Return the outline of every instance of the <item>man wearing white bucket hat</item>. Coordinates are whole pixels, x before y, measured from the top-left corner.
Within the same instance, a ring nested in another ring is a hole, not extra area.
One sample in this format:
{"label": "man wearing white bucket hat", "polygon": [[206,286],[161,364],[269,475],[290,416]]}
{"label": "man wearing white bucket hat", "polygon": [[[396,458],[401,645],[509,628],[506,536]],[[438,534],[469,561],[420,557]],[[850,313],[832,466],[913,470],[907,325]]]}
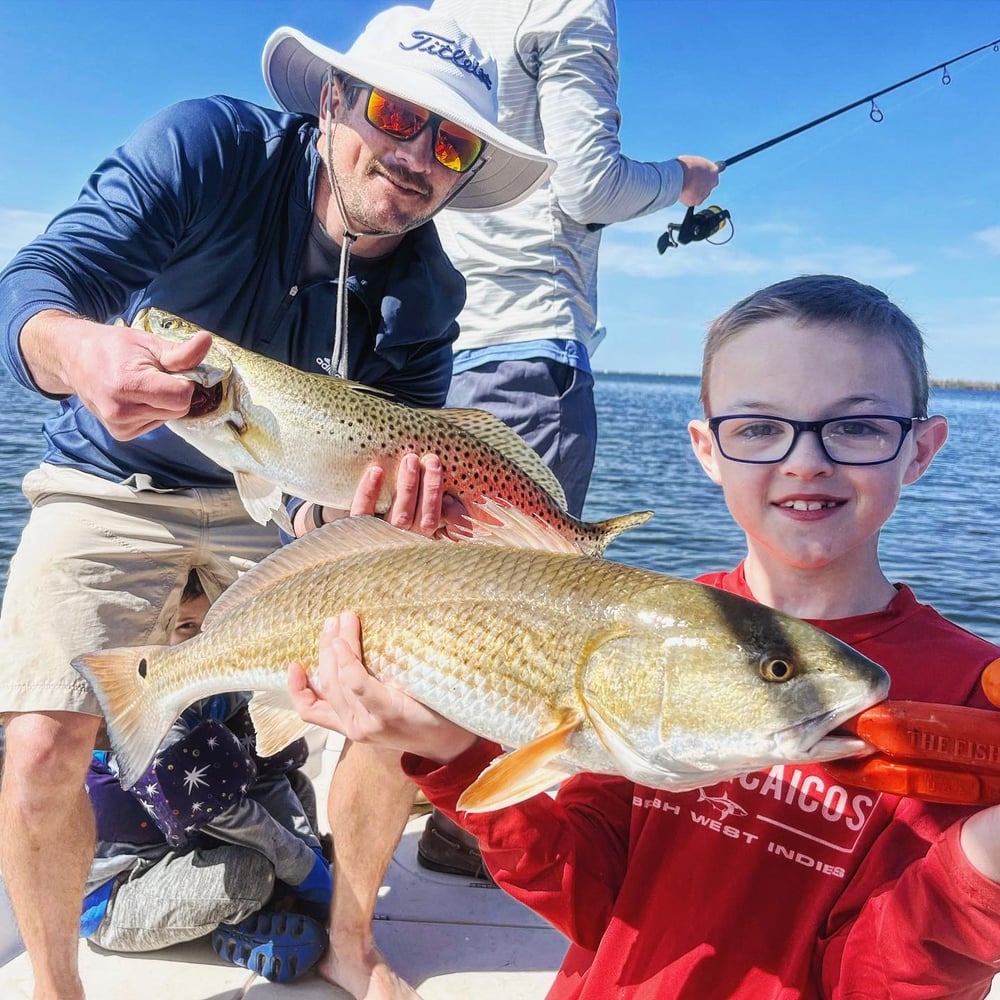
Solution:
{"label": "man wearing white bucket hat", "polygon": [[[35,974],[34,1000],[80,1000],[76,931],[85,874],[93,851],[93,819],[83,793],[83,777],[98,728],[99,707],[90,689],[69,665],[74,656],[94,648],[166,642],[188,574],[196,569],[210,599],[279,543],[276,530],[251,522],[228,474],[160,425],[189,411],[193,385],[170,374],[196,366],[210,346],[204,335],[175,346],[112,320],[153,304],[301,370],[333,372],[382,388],[415,406],[438,406],[444,402],[465,284],[442,252],[431,218],[444,204],[466,212],[501,208],[525,197],[550,174],[554,164],[496,128],[495,62],[449,18],[408,6],[380,13],[344,54],[287,28],[276,31],[264,49],[264,76],[283,113],[221,95],[174,105],[146,122],[92,174],[80,197],[0,273],[0,351],[15,380],[60,402],[47,424],[45,460],[24,479],[33,510],[10,569],[0,621],[0,723],[6,722],[7,757],[0,797],[0,863]],[[413,996],[373,949],[369,920],[378,884],[408,810],[411,792],[395,763],[354,748],[340,768],[331,799],[351,818],[338,835],[338,876],[352,901],[334,904],[332,935],[339,948],[322,973],[367,1000]],[[431,532],[440,520],[440,462],[415,459],[401,467],[390,521]],[[288,509],[297,533],[341,513],[291,501]],[[380,474],[374,469],[359,486],[357,509]]]}

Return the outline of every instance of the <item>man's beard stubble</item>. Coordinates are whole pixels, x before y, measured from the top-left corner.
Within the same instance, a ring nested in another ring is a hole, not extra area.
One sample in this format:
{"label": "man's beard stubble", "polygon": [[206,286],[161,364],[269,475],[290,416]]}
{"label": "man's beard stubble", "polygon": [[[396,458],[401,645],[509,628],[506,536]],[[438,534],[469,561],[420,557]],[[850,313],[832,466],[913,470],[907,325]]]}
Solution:
{"label": "man's beard stubble", "polygon": [[418,227],[432,217],[439,206],[432,205],[433,189],[424,177],[400,166],[390,169],[373,156],[366,165],[363,175],[366,179],[376,174],[411,192],[410,197],[419,197],[423,209],[409,210],[392,208],[389,212],[384,201],[370,196],[368,192],[339,181],[345,209],[350,219],[350,227],[362,233],[366,231],[380,235],[399,235]]}

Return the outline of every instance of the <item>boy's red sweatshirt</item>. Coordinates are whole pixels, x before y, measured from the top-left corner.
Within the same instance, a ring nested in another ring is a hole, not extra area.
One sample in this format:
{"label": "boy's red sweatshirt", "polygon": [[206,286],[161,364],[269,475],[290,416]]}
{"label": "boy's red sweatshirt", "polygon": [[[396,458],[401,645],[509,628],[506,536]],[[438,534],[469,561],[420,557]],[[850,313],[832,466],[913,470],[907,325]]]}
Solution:
{"label": "boy's red sweatshirt", "polygon": [[[970,809],[925,803],[838,784],[819,766],[783,765],[691,792],[669,794],[614,777],[579,774],[563,783],[555,800],[546,794],[494,813],[460,815],[461,824],[479,837],[483,855],[500,886],[551,922],[572,941],[548,1000],[688,1000],[794,998],[983,998],[1000,968],[1000,888],[969,865],[959,845],[959,828]],[[815,623],[884,666],[892,677],[891,698],[990,707],[978,684],[981,672],[1000,650],[943,618],[902,585],[891,605],[880,613]],[[433,802],[453,816],[458,796],[501,748],[483,740],[445,768],[407,754],[403,766]],[[701,581],[750,598],[741,566],[731,573],[706,575]]]}

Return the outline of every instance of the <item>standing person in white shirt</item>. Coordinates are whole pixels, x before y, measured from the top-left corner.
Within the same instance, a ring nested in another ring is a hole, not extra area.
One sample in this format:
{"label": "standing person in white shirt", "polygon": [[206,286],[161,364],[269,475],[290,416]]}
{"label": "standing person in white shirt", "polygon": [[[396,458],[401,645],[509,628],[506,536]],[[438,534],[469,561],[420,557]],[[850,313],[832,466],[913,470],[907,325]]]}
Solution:
{"label": "standing person in white shirt", "polygon": [[[601,231],[587,227],[630,220],[680,202],[691,207],[702,202],[718,184],[718,164],[702,157],[685,155],[661,162],[640,162],[622,154],[619,137],[617,18],[614,0],[496,0],[475,4],[464,0],[434,0],[432,10],[450,15],[491,50],[498,61],[499,125],[513,136],[555,158],[558,166],[549,180],[516,206],[497,212],[467,214],[447,211],[438,216],[437,226],[444,248],[468,282],[447,405],[488,409],[519,433],[551,467],[565,490],[569,512],[580,516],[596,456],[597,425],[589,354],[605,334],[597,319],[597,270]],[[474,840],[435,809],[418,846],[418,860],[429,869],[488,879]]]}
{"label": "standing person in white shirt", "polygon": [[558,161],[551,179],[518,205],[498,212],[465,214],[446,210],[437,220],[444,248],[467,281],[467,302],[459,318],[460,328],[448,406],[475,406],[492,411],[526,439],[553,469],[565,489],[570,513],[580,515],[591,474],[596,443],[596,419],[589,355],[605,332],[597,320],[597,269],[601,232],[587,227],[622,222],[678,203],[699,205],[718,184],[718,166],[699,156],[681,156],[661,162],[639,162],[622,154],[619,137],[617,20],[614,0],[499,0],[471,4],[466,0],[435,0],[431,9],[449,14],[496,53],[501,127]]}

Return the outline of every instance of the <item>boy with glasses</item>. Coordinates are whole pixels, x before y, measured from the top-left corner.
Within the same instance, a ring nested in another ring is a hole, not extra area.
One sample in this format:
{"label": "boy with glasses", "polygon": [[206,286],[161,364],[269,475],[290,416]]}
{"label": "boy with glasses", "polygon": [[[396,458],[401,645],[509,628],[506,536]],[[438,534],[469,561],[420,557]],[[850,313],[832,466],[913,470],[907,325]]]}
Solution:
{"label": "boy with glasses", "polygon": [[[12,563],[0,618],[0,717],[8,744],[0,800],[0,863],[35,976],[34,1000],[81,1000],[77,934],[83,887],[94,844],[94,821],[82,787],[99,722],[99,704],[69,662],[88,649],[166,640],[189,569],[196,566],[211,599],[280,542],[274,525],[260,526],[248,517],[231,476],[161,426],[190,409],[193,384],[172,374],[198,365],[210,345],[207,335],[176,345],[112,321],[152,304],[301,370],[344,375],[416,406],[441,406],[445,400],[465,283],[442,250],[431,218],[446,204],[461,212],[501,208],[525,197],[550,174],[555,164],[497,128],[494,58],[450,18],[415,7],[393,7],[377,15],[343,54],[286,27],[275,32],[264,47],[263,75],[282,112],[223,96],[182,102],[151,118],[95,170],[78,199],[0,273],[0,351],[18,383],[60,401],[59,413],[47,422],[45,462],[23,482],[33,510]],[[415,995],[387,966],[372,942],[371,919],[382,876],[406,820],[413,793],[390,753],[350,747],[335,775],[329,800],[337,849],[330,952],[319,969],[358,998],[397,1000]],[[418,504],[422,482],[440,483],[440,463],[411,454],[400,469],[390,521],[430,535],[441,522],[441,492]],[[291,501],[296,534],[343,513]],[[377,96],[350,107],[343,98],[345,79],[359,80]]]}
{"label": "boy with glasses", "polygon": [[[820,765],[782,765],[690,792],[670,793],[607,776],[574,775],[551,798],[545,794],[489,814],[456,813],[457,797],[500,751],[363,673],[358,619],[342,614],[322,635],[324,700],[294,671],[290,683],[303,717],[359,737],[408,749],[403,766],[431,800],[479,838],[484,858],[499,885],[555,924],[573,942],[548,996],[552,1000],[637,1000],[648,997],[742,998],[982,998],[990,991],[1000,942],[1000,810],[938,805],[842,784]],[[979,677],[1000,649],[949,622],[885,575],[878,558],[878,537],[904,487],[923,475],[948,434],[945,418],[928,414],[928,384],[921,334],[884,293],[843,276],[799,277],[753,293],[714,322],[707,337],[701,378],[705,418],[689,424],[694,452],[747,536],[747,556],[735,570],[703,576],[704,582],[810,620],[884,666],[892,677],[892,698],[988,708]]]}

